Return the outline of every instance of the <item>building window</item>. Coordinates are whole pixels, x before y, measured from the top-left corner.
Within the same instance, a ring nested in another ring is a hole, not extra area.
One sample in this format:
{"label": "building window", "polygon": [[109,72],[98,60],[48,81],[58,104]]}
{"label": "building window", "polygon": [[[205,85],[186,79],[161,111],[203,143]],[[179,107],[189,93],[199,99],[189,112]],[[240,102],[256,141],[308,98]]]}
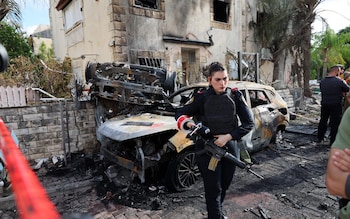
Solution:
{"label": "building window", "polygon": [[129,0],[129,5],[130,5],[129,9],[129,13],[138,16],[143,16],[145,17],[158,19],[165,20],[165,0]]}
{"label": "building window", "polygon": [[66,31],[70,30],[78,24],[82,22],[82,11],[81,1],[79,0],[74,0],[76,1],[71,1],[68,6],[64,8],[63,13],[64,11],[65,29]]}
{"label": "building window", "polygon": [[139,58],[139,64],[142,65],[154,67],[158,67],[159,68],[163,66],[163,61],[162,59],[152,58]]}
{"label": "building window", "polygon": [[192,63],[196,63],[196,52],[194,51],[190,51],[189,54],[188,58],[189,62],[189,63],[194,64]]}
{"label": "building window", "polygon": [[214,20],[220,22],[228,23],[229,19],[230,11],[230,3],[223,0],[214,0],[213,2]]}
{"label": "building window", "polygon": [[143,7],[146,8],[155,9],[159,9],[159,5],[158,1],[160,0],[134,0],[134,5],[137,6]]}

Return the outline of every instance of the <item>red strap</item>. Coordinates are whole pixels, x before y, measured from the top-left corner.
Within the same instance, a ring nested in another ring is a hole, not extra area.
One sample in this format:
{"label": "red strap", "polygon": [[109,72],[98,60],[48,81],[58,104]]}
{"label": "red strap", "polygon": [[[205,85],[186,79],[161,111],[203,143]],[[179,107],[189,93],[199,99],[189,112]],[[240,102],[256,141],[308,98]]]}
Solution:
{"label": "red strap", "polygon": [[30,167],[28,162],[12,138],[2,119],[0,119],[0,150],[2,150],[6,163],[6,167],[10,177],[13,190],[18,211],[21,219],[55,219],[60,217],[53,203],[49,199],[47,194],[36,175]]}

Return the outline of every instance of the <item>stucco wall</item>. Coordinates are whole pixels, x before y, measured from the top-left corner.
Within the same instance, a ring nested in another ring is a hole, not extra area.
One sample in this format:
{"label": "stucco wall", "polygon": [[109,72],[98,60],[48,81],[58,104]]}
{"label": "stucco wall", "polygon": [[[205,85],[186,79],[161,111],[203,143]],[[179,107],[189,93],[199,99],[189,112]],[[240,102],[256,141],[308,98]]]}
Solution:
{"label": "stucco wall", "polygon": [[[198,82],[201,69],[213,61],[225,62],[225,54],[227,49],[235,52],[242,51],[242,11],[245,6],[241,0],[230,0],[229,22],[218,22],[213,19],[213,2],[197,0],[191,1],[181,0],[177,1],[159,0],[159,8],[154,10],[134,5],[134,0],[124,1],[112,0],[114,1],[84,1],[81,10],[83,20],[72,29],[65,32],[63,37],[67,43],[58,43],[57,35],[54,34],[60,31],[53,31],[54,47],[60,46],[67,47],[67,54],[72,60],[73,71],[79,83],[84,83],[84,77],[85,67],[88,61],[97,62],[126,62],[140,65],[139,58],[160,59],[163,67],[170,71],[186,72],[188,82]],[[58,0],[50,1],[51,25],[55,29],[57,23],[61,27],[60,33],[62,33],[63,13],[55,9]],[[177,38],[209,43],[209,35],[213,38],[214,45],[210,45],[167,42],[163,40],[163,36],[173,36]],[[190,59],[185,58],[190,54],[196,54]],[[76,44],[68,44],[74,39]]]}
{"label": "stucco wall", "polygon": [[[22,152],[29,161],[41,158],[50,158],[56,156],[64,155],[63,141],[65,135],[67,140],[65,144],[68,153],[68,141],[69,143],[71,152],[96,150],[97,146],[95,131],[94,106],[85,102],[81,103],[67,102],[62,101],[61,103],[44,103],[40,105],[34,106],[11,108],[0,108],[0,116],[7,126],[13,129],[19,141],[19,146]],[[62,117],[63,119],[64,135],[62,131]],[[65,115],[68,115],[67,120]]]}

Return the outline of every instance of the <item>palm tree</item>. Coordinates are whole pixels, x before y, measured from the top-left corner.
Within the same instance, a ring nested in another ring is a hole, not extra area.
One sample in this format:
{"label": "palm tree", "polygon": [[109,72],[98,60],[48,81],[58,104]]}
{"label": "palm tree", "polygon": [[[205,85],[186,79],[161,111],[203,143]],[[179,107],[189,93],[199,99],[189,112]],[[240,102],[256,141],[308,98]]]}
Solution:
{"label": "palm tree", "polygon": [[16,1],[12,0],[1,0],[0,3],[0,21],[1,21],[5,18],[6,18],[11,22],[17,26],[20,26],[22,20],[22,16],[20,10],[19,4]]}
{"label": "palm tree", "polygon": [[311,70],[311,41],[312,35],[311,30],[311,26],[315,19],[316,15],[316,9],[318,5],[323,1],[321,0],[296,0],[296,16],[294,20],[295,34],[296,38],[292,39],[294,42],[295,46],[299,47],[302,51],[303,57],[301,65],[303,70],[303,79],[304,95],[308,97],[312,97],[312,92],[309,87],[309,83]]}
{"label": "palm tree", "polygon": [[341,64],[345,65],[349,60],[348,56],[350,55],[350,33],[345,31],[341,31],[336,35],[333,30],[327,28],[325,32],[320,34],[316,34],[314,37],[313,53],[320,54],[320,58],[322,61],[322,78],[326,76],[327,70],[330,67],[335,64]]}
{"label": "palm tree", "polygon": [[327,70],[327,65],[330,53],[332,53],[333,50],[334,52],[334,47],[337,47],[338,41],[338,40],[333,30],[329,29],[327,29],[325,33],[322,35],[320,47],[319,47],[321,51],[323,63],[322,78],[326,76]]}

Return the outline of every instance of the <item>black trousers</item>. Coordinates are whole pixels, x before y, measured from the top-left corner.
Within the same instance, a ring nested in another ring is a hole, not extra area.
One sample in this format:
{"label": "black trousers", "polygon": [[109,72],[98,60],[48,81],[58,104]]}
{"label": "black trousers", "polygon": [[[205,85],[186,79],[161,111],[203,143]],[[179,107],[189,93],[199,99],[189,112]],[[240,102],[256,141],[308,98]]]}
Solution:
{"label": "black trousers", "polygon": [[342,115],[342,105],[340,104],[334,104],[328,105],[325,104],[321,105],[321,116],[318,127],[318,139],[322,141],[324,137],[327,130],[327,124],[329,119],[329,125],[331,129],[330,134],[330,146],[335,140],[335,138],[337,133],[338,127],[340,123]]}
{"label": "black trousers", "polygon": [[[196,156],[197,164],[202,175],[203,180],[204,184],[206,204],[207,208],[208,215],[208,219],[223,219],[222,210],[222,203],[224,200],[226,192],[230,185],[232,181],[235,172],[236,166],[235,164],[224,158],[219,161],[215,171],[209,170],[208,165],[211,158],[212,157],[205,153],[197,153]],[[229,152],[235,155],[238,149],[236,141],[231,141],[226,144],[226,146]],[[196,145],[197,151],[202,151],[204,142],[199,140]]]}

